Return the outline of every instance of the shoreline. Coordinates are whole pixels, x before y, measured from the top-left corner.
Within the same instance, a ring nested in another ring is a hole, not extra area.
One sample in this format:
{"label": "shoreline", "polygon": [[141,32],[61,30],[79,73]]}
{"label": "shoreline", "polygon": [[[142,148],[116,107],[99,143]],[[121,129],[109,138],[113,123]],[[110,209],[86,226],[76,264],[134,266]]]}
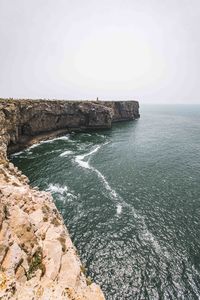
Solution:
{"label": "shoreline", "polygon": [[[20,145],[23,149],[36,143],[51,139],[73,131],[95,130],[99,128],[110,128],[112,121],[118,117],[119,111],[114,112],[115,102],[109,102],[108,107],[94,103],[76,103],[62,102],[62,107],[56,107],[58,111],[54,113],[55,105],[48,101],[35,103],[28,101],[24,104],[18,100],[13,102],[4,100],[0,102],[0,193],[1,204],[0,209],[0,239],[2,246],[0,250],[0,261],[1,265],[0,276],[0,298],[5,299],[45,299],[55,298],[62,299],[88,299],[105,300],[104,296],[99,286],[86,277],[84,269],[63,220],[54,203],[51,194],[29,186],[29,179],[7,159],[7,151],[16,149]],[[62,126],[68,122],[66,128],[55,128],[58,123]],[[134,110],[127,114],[127,120],[129,120]],[[54,126],[53,130],[46,131],[47,126]],[[122,114],[121,122],[125,118]],[[68,120],[72,124],[70,128]],[[27,132],[32,133],[29,137]],[[52,124],[49,124],[49,117]]]}

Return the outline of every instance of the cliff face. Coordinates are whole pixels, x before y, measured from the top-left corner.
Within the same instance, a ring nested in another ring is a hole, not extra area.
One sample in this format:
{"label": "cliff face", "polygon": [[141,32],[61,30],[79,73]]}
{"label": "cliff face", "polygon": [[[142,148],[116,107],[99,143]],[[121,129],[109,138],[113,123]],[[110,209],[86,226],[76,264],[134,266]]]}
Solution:
{"label": "cliff face", "polygon": [[128,120],[132,120],[139,117],[139,113],[138,110],[139,106],[137,101],[118,102],[110,101],[105,101],[91,102],[87,101],[83,102],[73,101],[62,101],[30,100],[0,100],[0,104],[1,120],[4,120],[4,127],[8,135],[7,139],[9,152],[14,152],[19,150],[33,142],[35,137],[43,139],[49,136],[71,131],[81,131],[90,129],[109,128],[111,127],[112,122]]}
{"label": "cliff face", "polygon": [[9,136],[9,151],[13,152],[25,146],[33,139],[33,137],[53,133],[62,133],[62,131],[68,132],[70,130],[78,130],[102,128],[111,128],[111,114],[110,109],[104,106],[93,103],[86,102],[84,103],[80,102],[54,101],[25,100],[19,101],[0,101],[0,109],[5,121],[5,127]]}
{"label": "cliff face", "polygon": [[123,121],[132,120],[136,119],[140,117],[139,110],[139,103],[136,101],[102,101],[101,103],[105,106],[110,108],[111,109],[113,113],[112,116],[112,122],[119,122]]}
{"label": "cliff face", "polygon": [[99,286],[87,279],[80,261],[68,233],[61,216],[55,206],[50,193],[39,191],[35,188],[31,188],[28,183],[28,178],[19,171],[7,158],[7,146],[10,151],[15,151],[28,145],[36,140],[48,138],[55,134],[59,135],[72,130],[81,130],[103,128],[110,128],[113,121],[132,119],[139,116],[137,102],[120,103],[108,102],[80,102],[19,100],[0,100],[0,298],[21,300],[38,299],[49,300],[47,299],[101,300],[105,299]]}

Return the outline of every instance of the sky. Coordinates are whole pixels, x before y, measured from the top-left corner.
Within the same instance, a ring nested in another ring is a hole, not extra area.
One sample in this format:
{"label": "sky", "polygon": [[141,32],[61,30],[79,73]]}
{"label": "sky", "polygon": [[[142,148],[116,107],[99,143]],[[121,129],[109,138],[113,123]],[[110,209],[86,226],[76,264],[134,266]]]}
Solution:
{"label": "sky", "polygon": [[16,0],[0,0],[0,97],[62,99],[104,99],[123,100],[134,99],[144,103],[196,103],[200,103],[200,0]]}

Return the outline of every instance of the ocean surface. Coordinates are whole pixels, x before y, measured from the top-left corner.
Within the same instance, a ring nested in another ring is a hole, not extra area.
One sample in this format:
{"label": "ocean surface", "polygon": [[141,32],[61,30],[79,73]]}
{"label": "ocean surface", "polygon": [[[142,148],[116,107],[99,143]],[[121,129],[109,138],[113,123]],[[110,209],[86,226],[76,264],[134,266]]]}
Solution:
{"label": "ocean surface", "polygon": [[141,118],[135,121],[120,123],[113,126],[112,130],[103,130],[95,132],[72,134],[36,145],[12,156],[12,160],[29,178],[32,185],[52,193],[57,207],[62,214],[73,241],[87,270],[87,275],[101,285],[107,300],[140,299],[200,299],[200,106],[142,106],[140,110]]}

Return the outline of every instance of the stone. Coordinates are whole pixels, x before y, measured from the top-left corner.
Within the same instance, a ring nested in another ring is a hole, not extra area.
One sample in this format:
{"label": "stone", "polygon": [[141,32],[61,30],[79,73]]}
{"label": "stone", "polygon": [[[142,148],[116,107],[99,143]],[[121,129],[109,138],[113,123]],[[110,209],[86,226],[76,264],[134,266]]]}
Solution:
{"label": "stone", "polygon": [[15,271],[19,265],[22,260],[22,251],[17,242],[14,242],[13,245],[10,246],[5,258],[4,259],[2,264],[2,268],[7,271],[4,272],[10,276],[10,277],[15,275]]}

